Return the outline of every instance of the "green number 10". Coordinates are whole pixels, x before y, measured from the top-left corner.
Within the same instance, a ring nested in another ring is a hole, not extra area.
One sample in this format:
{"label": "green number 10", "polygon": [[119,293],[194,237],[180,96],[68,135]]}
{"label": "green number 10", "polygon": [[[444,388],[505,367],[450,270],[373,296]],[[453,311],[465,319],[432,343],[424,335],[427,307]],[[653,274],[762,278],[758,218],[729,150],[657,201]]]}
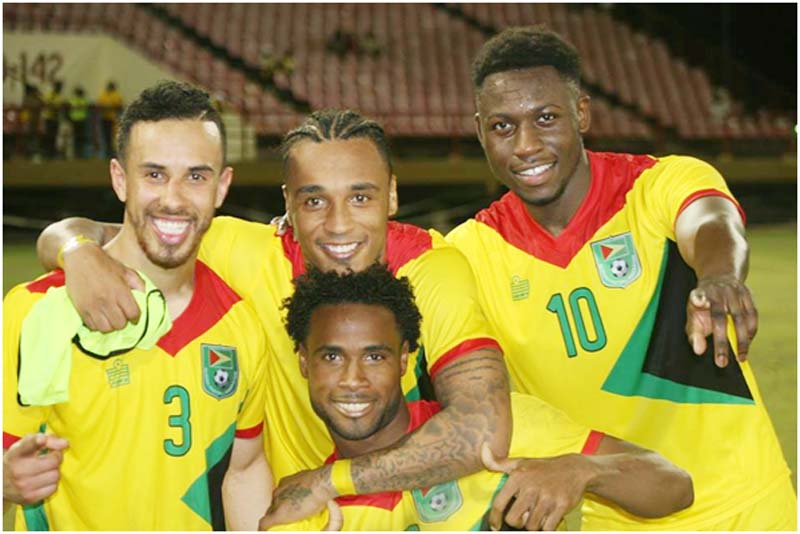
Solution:
{"label": "green number 10", "polygon": [[[577,334],[580,347],[587,352],[595,352],[605,347],[607,339],[598,308],[592,292],[587,288],[578,288],[571,292],[568,298],[570,309]],[[552,295],[547,305],[547,310],[557,315],[568,358],[577,356],[577,350],[567,310],[562,295],[558,293]],[[584,318],[584,312],[580,303],[584,303],[591,319],[595,339],[590,339]]]}

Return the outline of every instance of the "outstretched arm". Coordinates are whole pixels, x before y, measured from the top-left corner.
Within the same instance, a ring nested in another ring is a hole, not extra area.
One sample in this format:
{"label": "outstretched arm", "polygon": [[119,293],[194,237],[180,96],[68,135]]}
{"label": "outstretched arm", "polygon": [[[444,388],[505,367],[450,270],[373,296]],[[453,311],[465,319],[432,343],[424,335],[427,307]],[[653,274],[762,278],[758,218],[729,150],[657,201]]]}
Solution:
{"label": "outstretched arm", "polygon": [[511,526],[531,530],[554,530],[568,512],[577,506],[585,492],[615,504],[632,514],[649,518],[665,516],[690,506],[693,501],[693,486],[689,474],[669,462],[657,453],[609,436],[604,435],[594,455],[569,454],[550,458],[510,459],[496,460],[487,449],[484,453],[484,461],[488,469],[509,474],[508,480],[494,499],[488,522],[496,530],[500,529],[503,519]]}
{"label": "outstretched arm", "polygon": [[714,358],[719,368],[728,365],[727,316],[731,316],[736,329],[738,359],[742,361],[746,360],[750,344],[757,331],[758,319],[756,308],[751,295],[744,282],[748,270],[749,252],[741,216],[733,203],[724,197],[710,196],[693,201],[679,216],[675,225],[675,233],[679,250],[683,258],[696,273],[698,280],[697,287],[691,292],[687,306],[686,332],[695,353],[699,355],[706,351],[706,337],[713,334]]}
{"label": "outstretched arm", "polygon": [[[89,219],[75,217],[66,219],[50,225],[43,231],[37,242],[37,252],[40,261],[47,271],[63,266],[68,294],[86,326],[91,329],[106,332],[123,328],[128,321],[137,322],[139,315],[139,309],[130,291],[131,288],[143,289],[143,283],[136,273],[106,254],[101,247],[110,241],[119,231],[121,225],[96,222]],[[63,265],[58,265],[58,254],[66,246],[63,256]],[[78,235],[87,238],[76,242]]]}
{"label": "outstretched arm", "polygon": [[[486,349],[475,351],[451,362],[440,370],[435,381],[436,394],[444,409],[395,446],[352,459],[350,471],[355,492],[362,494],[426,487],[456,479],[481,470],[481,445],[485,440],[493,450],[505,455],[508,448],[510,433],[509,385],[502,355],[497,350]],[[326,502],[340,494],[331,480],[331,465],[311,471],[304,471],[283,479],[274,493],[272,506],[259,526],[264,529],[276,524],[288,523],[319,512],[324,508]]]}
{"label": "outstretched arm", "polygon": [[229,467],[224,479],[222,487],[222,496],[227,530],[238,531],[253,531],[257,529],[258,522],[265,512],[270,502],[272,483],[272,479],[268,463],[265,456],[261,437],[248,439],[235,438]]}

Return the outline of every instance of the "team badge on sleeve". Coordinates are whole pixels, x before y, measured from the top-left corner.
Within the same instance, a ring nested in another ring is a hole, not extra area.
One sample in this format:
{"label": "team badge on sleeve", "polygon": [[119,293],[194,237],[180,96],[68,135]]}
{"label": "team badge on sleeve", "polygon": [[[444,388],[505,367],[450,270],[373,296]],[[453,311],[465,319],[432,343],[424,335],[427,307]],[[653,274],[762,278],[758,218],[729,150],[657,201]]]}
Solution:
{"label": "team badge on sleeve", "polygon": [[591,244],[593,254],[601,281],[606,287],[617,288],[624,288],[640,277],[641,273],[641,265],[633,244],[632,234],[627,232]]}
{"label": "team badge on sleeve", "polygon": [[232,347],[216,345],[202,344],[201,349],[203,390],[208,394],[218,399],[227,398],[237,390],[239,370],[236,349]]}

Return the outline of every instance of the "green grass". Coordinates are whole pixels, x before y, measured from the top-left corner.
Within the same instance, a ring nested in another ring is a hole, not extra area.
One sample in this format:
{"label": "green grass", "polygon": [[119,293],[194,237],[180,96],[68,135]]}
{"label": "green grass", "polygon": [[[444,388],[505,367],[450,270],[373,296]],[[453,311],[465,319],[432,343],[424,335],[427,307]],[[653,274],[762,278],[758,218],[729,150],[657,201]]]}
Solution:
{"label": "green grass", "polygon": [[[792,470],[795,487],[797,482],[797,236],[795,223],[752,227],[747,231],[751,247],[751,261],[748,282],[759,310],[759,331],[750,352],[750,359],[765,403],[770,414],[788,463]],[[14,285],[39,275],[42,271],[34,256],[34,241],[22,243],[5,243],[3,249],[3,288],[4,294]],[[569,525],[574,527],[575,516],[570,514]]]}

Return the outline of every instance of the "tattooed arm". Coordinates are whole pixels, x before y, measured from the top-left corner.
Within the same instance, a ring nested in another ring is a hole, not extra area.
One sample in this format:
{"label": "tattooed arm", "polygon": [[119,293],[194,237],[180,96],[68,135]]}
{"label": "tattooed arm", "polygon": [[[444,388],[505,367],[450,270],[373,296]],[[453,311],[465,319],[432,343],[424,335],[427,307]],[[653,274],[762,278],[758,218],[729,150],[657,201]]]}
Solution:
{"label": "tattooed arm", "polygon": [[[357,493],[364,494],[432,486],[462,477],[482,469],[481,445],[484,440],[491,444],[492,451],[507,451],[510,439],[510,407],[508,379],[501,352],[491,349],[474,351],[450,362],[438,372],[434,385],[437,397],[443,409],[415,431],[391,447],[353,459],[351,473]],[[304,471],[283,479],[274,492],[272,505],[260,524],[262,530],[274,525],[295,521],[321,511],[329,500],[339,495],[331,483],[331,465],[314,470]]]}

